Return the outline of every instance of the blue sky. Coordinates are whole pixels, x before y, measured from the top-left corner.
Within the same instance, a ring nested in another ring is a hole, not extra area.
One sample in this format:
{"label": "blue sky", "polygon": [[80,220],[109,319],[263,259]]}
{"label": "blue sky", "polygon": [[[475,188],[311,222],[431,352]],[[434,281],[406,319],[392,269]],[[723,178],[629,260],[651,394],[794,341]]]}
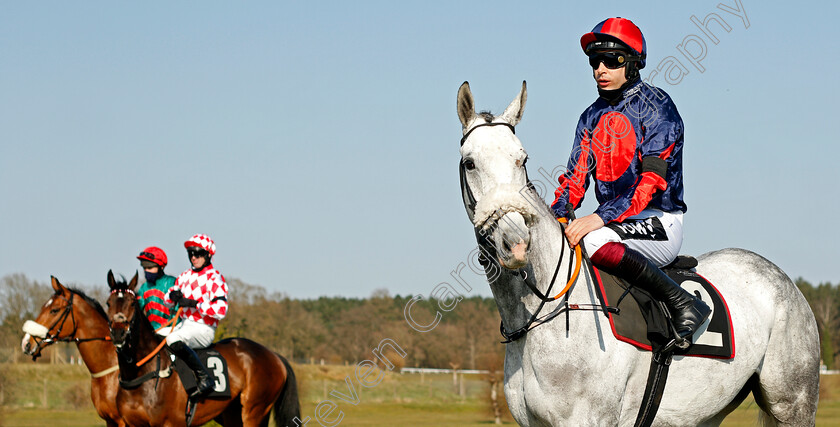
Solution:
{"label": "blue sky", "polygon": [[[161,246],[170,256],[169,274],[177,275],[189,266],[181,243],[194,233],[207,233],[217,241],[216,266],[223,274],[301,299],[333,294],[362,298],[383,287],[393,294],[427,294],[467,257],[475,242],[459,196],[457,169],[460,127],[455,110],[457,86],[468,79],[479,108],[501,112],[527,79],[530,97],[517,132],[530,156],[529,168],[553,168],[567,161],[577,117],[597,96],[590,72],[578,38],[607,16],[632,18],[645,34],[649,52],[645,76],[670,55],[690,71],[675,85],[660,76],[652,80],[674,98],[686,125],[685,163],[687,214],[683,252],[696,255],[728,246],[752,249],[780,265],[790,276],[836,283],[837,234],[833,218],[840,206],[834,162],[840,155],[834,131],[838,92],[834,76],[839,64],[832,30],[840,8],[836,3],[729,1],[719,2],[606,2],[566,5],[556,2],[421,2],[282,2],[6,3],[0,15],[0,165],[0,276],[20,272],[44,282],[53,274],[64,282],[104,285],[107,270],[129,275],[140,267],[134,257],[147,245]],[[693,35],[704,41],[703,71],[693,67],[677,47]],[[719,42],[714,45],[690,19],[701,19],[716,12],[732,30],[709,25]],[[488,286],[476,275],[470,281],[476,295],[490,295]],[[742,8],[750,24],[718,7]],[[592,212],[591,195],[579,214]]]}

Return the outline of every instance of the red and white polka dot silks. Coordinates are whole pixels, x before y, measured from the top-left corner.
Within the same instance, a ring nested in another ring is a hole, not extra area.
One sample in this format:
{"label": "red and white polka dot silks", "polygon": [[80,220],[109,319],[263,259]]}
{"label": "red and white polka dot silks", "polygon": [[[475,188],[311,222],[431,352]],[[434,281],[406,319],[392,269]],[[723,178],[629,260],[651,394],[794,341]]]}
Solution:
{"label": "red and white polka dot silks", "polygon": [[184,243],[184,247],[187,248],[192,246],[195,247],[200,247],[208,251],[211,256],[215,254],[216,250],[215,244],[211,238],[205,234],[196,234],[189,239]]}
{"label": "red and white polka dot silks", "polygon": [[225,317],[228,306],[227,298],[228,288],[223,276],[210,265],[198,272],[189,269],[180,275],[173,286],[166,295],[165,300],[170,307],[173,303],[170,297],[171,290],[179,290],[183,293],[183,297],[198,301],[197,307],[191,307],[183,308],[181,319],[188,319],[205,324],[212,327],[216,327],[221,319]]}

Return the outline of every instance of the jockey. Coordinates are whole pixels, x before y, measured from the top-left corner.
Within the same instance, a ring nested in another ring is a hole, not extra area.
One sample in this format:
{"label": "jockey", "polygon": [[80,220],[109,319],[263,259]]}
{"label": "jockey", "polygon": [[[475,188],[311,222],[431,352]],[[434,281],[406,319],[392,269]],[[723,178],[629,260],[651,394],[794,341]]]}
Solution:
{"label": "jockey", "polygon": [[165,295],[174,283],[175,277],[164,274],[164,269],[168,262],[165,252],[160,248],[152,246],[144,249],[137,257],[144,270],[146,282],[142,284],[137,293],[137,297],[141,308],[151,323],[154,329],[158,329],[171,319],[174,314],[164,302]]}
{"label": "jockey", "polygon": [[166,338],[167,344],[176,356],[184,360],[194,372],[199,386],[193,396],[202,396],[212,391],[214,384],[208,372],[192,349],[208,347],[213,342],[217,325],[226,314],[228,305],[227,298],[227,285],[222,275],[212,266],[211,259],[216,250],[215,244],[206,234],[196,234],[184,243],[192,267],[180,275],[165,298],[166,303],[179,305],[183,310],[178,324]]}
{"label": "jockey", "polygon": [[552,208],[558,218],[567,215],[566,204],[578,209],[592,178],[599,206],[594,213],[571,222],[565,231],[571,245],[576,245],[586,236],[584,243],[593,263],[601,269],[616,275],[645,290],[668,306],[682,346],[708,317],[711,311],[707,305],[681,288],[660,269],[675,259],[681,247],[683,216],[687,208],[683,200],[683,173],[682,169],[683,123],[674,103],[665,92],[642,81],[638,71],[645,67],[646,43],[641,31],[629,19],[609,18],[581,37],[581,46],[588,57],[600,97],[583,112],[577,126],[576,137],[566,171],[560,178]]}

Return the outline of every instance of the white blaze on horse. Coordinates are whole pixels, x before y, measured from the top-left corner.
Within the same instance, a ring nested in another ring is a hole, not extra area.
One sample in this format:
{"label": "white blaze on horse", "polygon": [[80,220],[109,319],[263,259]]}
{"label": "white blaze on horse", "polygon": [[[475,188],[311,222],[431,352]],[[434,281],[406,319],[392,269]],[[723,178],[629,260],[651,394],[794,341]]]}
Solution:
{"label": "white blaze on horse", "polygon": [[[695,357],[675,356],[654,425],[682,426],[717,425],[752,391],[760,410],[760,419],[767,425],[794,426],[814,426],[819,386],[819,344],[815,318],[802,294],[780,268],[755,253],[739,249],[725,249],[700,256],[696,271],[715,285],[727,301],[734,329],[736,355],[729,360]],[[481,246],[494,255],[485,265],[505,329],[514,330],[525,325],[541,307],[544,314],[556,309],[563,299],[541,305],[541,300],[522,282],[519,269],[530,263],[538,291],[546,293],[556,271],[567,271],[574,260],[561,227],[546,204],[528,182],[525,166],[527,154],[512,129],[521,121],[526,99],[526,86],[500,116],[475,112],[473,97],[466,81],[458,91],[457,110],[463,128],[461,172],[464,202]],[[603,311],[575,311],[533,327],[523,337],[506,344],[504,392],[515,421],[524,426],[626,426],[634,424],[644,392],[652,354],[615,339]],[[583,268],[569,297],[569,304],[600,305],[590,272]]]}

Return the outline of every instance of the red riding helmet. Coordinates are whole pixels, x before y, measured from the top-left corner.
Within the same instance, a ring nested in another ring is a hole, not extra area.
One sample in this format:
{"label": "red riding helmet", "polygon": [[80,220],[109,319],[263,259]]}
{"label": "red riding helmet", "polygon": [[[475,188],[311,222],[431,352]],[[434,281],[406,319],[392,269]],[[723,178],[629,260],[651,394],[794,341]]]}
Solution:
{"label": "red riding helmet", "polygon": [[215,244],[212,239],[208,236],[204,234],[197,234],[188,239],[184,244],[184,248],[194,247],[198,247],[202,248],[208,252],[211,256],[215,254],[216,250]]}
{"label": "red riding helmet", "polygon": [[165,267],[168,263],[168,259],[167,256],[163,250],[157,247],[152,246],[144,249],[137,257],[138,260],[151,262],[161,267]]}
{"label": "red riding helmet", "polygon": [[638,69],[645,68],[646,48],[646,43],[643,35],[641,31],[633,22],[628,19],[618,17],[606,19],[594,27],[592,31],[583,35],[580,40],[581,46],[585,53],[589,53],[592,49],[616,49],[627,50],[639,58],[634,58],[638,63]]}

